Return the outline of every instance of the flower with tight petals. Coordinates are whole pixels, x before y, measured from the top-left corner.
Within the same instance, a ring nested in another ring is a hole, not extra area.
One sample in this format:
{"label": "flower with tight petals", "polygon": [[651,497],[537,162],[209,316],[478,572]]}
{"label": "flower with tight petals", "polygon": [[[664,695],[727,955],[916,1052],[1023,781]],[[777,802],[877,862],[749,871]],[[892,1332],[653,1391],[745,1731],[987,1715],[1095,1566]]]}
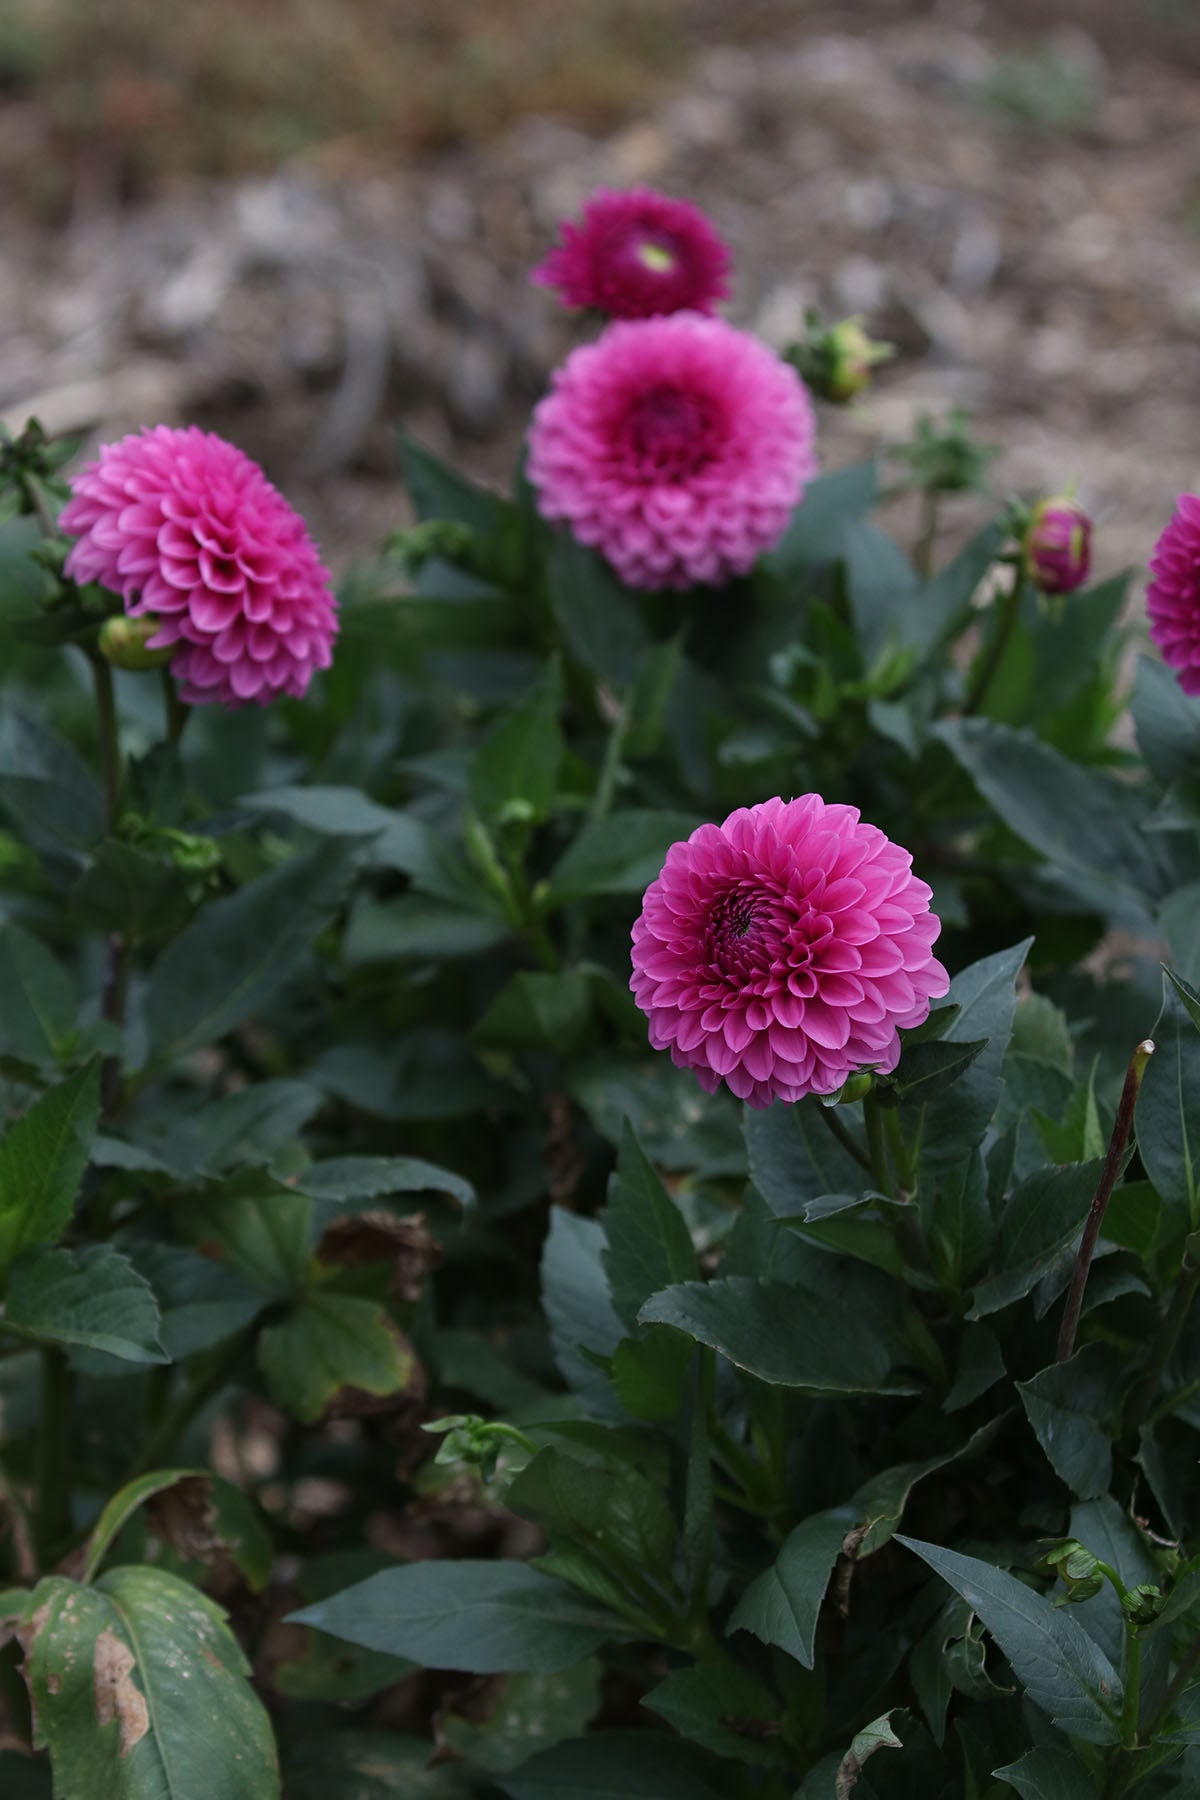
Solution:
{"label": "flower with tight petals", "polygon": [[158,425],[101,447],[99,454],[72,482],[72,496],[59,518],[63,530],[77,539],[65,563],[66,573],[80,583],[97,583],[122,597],[127,616],[157,618],[158,629],[145,645],[148,650],[176,647],[169,666],[184,702],[265,705],[283,694],[303,697],[314,670],[330,666],[338,610],[329,579],[303,521],[245,453],[211,433]]}
{"label": "flower with tight petals", "polygon": [[529,435],[528,475],[544,518],[565,521],[576,539],[599,550],[627,585],[650,589],[721,583],[750,569],[759,555],[779,541],[815,467],[813,414],[807,391],[797,374],[759,340],[714,318],[679,312],[666,318],[612,323],[595,343],[577,348],[554,375],[552,390],[536,407]]}
{"label": "flower with tight petals", "polygon": [[1168,665],[1175,669],[1181,689],[1189,695],[1200,695],[1200,496],[1187,494],[1179,497],[1175,513],[1157,541],[1149,566],[1152,579],[1147,590],[1147,609],[1150,633]]}
{"label": "flower with tight petals", "polygon": [[594,308],[613,317],[642,318],[686,309],[708,313],[728,292],[729,250],[702,212],[689,203],[672,199],[649,188],[641,187],[626,191],[598,189],[585,206],[581,223],[562,222],[560,245],[531,273],[533,281],[558,290],[564,306]]}
{"label": "flower with tight petals", "polygon": [[1023,545],[1026,571],[1040,590],[1049,595],[1063,595],[1074,591],[1086,581],[1090,569],[1092,522],[1084,507],[1070,494],[1043,499],[1033,508]]}
{"label": "flower with tight petals", "polygon": [[949,986],[948,974],[931,953],[941,922],[929,909],[931,889],[912,874],[910,855],[852,808],[809,794],[786,802],[778,798],[733,812],[720,827],[708,823],[671,847],[633,928],[632,992],[648,1019],[651,1046],[669,1050],[675,1065],[692,1069],[708,1093],[722,1082],[753,1108],[834,1092],[865,1065],[890,1073],[900,1056],[899,1030],[920,1025]]}

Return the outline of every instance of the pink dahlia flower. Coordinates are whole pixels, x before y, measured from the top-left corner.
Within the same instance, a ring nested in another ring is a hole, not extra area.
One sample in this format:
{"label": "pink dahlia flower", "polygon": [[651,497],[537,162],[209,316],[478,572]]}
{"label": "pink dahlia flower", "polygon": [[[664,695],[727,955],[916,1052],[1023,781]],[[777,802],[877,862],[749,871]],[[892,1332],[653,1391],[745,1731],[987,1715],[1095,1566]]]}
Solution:
{"label": "pink dahlia flower", "polygon": [[754,1108],[836,1090],[863,1065],[890,1072],[900,1057],[899,1029],[918,1026],[950,985],[946,971],[931,953],[941,922],[928,910],[932,890],[912,874],[910,855],[847,805],[828,805],[815,793],[786,802],[778,798],[733,812],[720,827],[706,823],[669,850],[662,872],[646,891],[641,915],[633,927],[633,994],[650,1021],[650,1043],[696,1074],[709,1093],[723,1081]]}
{"label": "pink dahlia flower", "polygon": [[231,444],[194,426],[179,430],[159,424],[105,446],[72,483],[73,495],[59,517],[62,529],[78,538],[67,559],[66,572],[80,583],[96,582],[121,596],[128,616],[154,616],[160,623],[147,648],[178,646],[169,666],[185,702],[265,705],[283,693],[303,697],[315,669],[329,667],[338,611],[331,584],[304,523],[253,461]]}
{"label": "pink dahlia flower", "polygon": [[807,391],[795,372],[760,341],[714,318],[679,312],[667,318],[613,323],[595,343],[577,348],[554,375],[552,390],[536,407],[530,431],[527,471],[544,518],[566,521],[577,540],[597,548],[628,585],[651,589],[721,583],[750,569],[759,554],[779,541],[815,467],[813,414]]}
{"label": "pink dahlia flower", "polygon": [[624,192],[598,189],[585,206],[581,223],[562,222],[560,245],[531,273],[533,281],[558,290],[564,306],[595,308],[613,317],[640,318],[688,309],[710,313],[715,301],[727,296],[730,252],[703,213],[690,204],[642,187]]}
{"label": "pink dahlia flower", "polygon": [[1166,662],[1176,670],[1181,689],[1189,695],[1200,695],[1200,495],[1181,495],[1174,515],[1160,536],[1149,565],[1152,579],[1147,591],[1147,608],[1151,636],[1159,647]]}

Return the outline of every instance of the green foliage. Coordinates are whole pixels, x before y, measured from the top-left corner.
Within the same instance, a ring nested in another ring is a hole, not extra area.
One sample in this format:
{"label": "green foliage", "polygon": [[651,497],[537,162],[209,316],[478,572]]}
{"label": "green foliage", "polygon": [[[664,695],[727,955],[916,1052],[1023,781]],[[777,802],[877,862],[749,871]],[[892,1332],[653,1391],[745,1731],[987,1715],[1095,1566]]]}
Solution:
{"label": "green foliage", "polygon": [[[925,423],[897,460],[925,513],[920,545],[900,545],[871,521],[882,479],[875,459],[816,479],[776,547],[725,592],[633,593],[595,552],[539,521],[527,483],[494,495],[410,444],[401,461],[417,515],[346,588],[336,663],[301,704],[156,723],[159,677],[121,674],[108,784],[92,771],[101,734],[63,668],[90,645],[107,599],[73,590],[25,512],[0,519],[0,630],[10,645],[0,723],[0,1612],[18,1636],[0,1655],[4,1791],[63,1800],[280,1793],[291,1799],[890,1800],[1164,1798],[1195,1786],[1200,1741],[1200,1314],[1200,707],[1144,659],[1131,703],[1138,750],[1119,732],[1125,579],[1053,599],[1013,585],[1012,515],[989,519],[948,559],[936,553],[942,505],[984,485],[988,455],[961,418]],[[749,1110],[652,1050],[628,985],[630,927],[672,844],[744,805],[812,790],[852,805],[906,849],[933,890],[951,991],[877,1069],[856,1072],[839,1093]]]}

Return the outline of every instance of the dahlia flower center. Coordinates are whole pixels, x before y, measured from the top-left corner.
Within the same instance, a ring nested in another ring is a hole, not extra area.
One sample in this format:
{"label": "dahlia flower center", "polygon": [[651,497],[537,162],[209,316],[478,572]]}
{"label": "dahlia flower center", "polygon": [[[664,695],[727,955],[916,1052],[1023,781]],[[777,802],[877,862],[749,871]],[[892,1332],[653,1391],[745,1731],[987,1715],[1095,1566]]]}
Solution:
{"label": "dahlia flower center", "polygon": [[740,987],[769,973],[776,964],[790,929],[795,923],[781,896],[758,890],[749,891],[739,887],[721,894],[711,908],[707,927],[708,953],[711,962],[722,977]]}
{"label": "dahlia flower center", "polygon": [[707,396],[662,383],[638,395],[626,413],[623,433],[629,453],[639,475],[657,482],[682,478],[694,473],[712,459],[714,433],[719,423],[717,410]]}
{"label": "dahlia flower center", "polygon": [[644,239],[637,244],[635,251],[636,258],[648,272],[655,274],[666,274],[672,272],[677,265],[678,258],[674,249],[661,239]]}

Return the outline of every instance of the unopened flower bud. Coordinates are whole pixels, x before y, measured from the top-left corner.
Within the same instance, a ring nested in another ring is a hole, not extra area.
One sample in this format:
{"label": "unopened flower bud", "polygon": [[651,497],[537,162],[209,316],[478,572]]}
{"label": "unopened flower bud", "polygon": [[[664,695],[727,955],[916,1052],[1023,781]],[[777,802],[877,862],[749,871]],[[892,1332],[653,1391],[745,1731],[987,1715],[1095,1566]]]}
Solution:
{"label": "unopened flower bud", "polygon": [[864,328],[861,315],[852,316],[830,327],[823,327],[816,312],[807,316],[809,335],[807,342],[792,346],[786,354],[809,387],[821,397],[840,404],[846,403],[870,384],[872,369],[895,355],[895,345],[872,339]]}
{"label": "unopened flower bud", "polygon": [[1088,514],[1076,499],[1069,495],[1061,495],[1040,501],[1033,509],[1024,540],[1024,561],[1027,575],[1045,594],[1058,595],[1071,593],[1086,581],[1090,569],[1092,524]]}
{"label": "unopened flower bud", "polygon": [[107,660],[117,668],[132,671],[142,671],[161,667],[169,663],[178,646],[174,644],[155,649],[148,649],[148,642],[161,629],[161,621],[152,614],[134,618],[118,613],[106,619],[99,633],[99,648]]}

